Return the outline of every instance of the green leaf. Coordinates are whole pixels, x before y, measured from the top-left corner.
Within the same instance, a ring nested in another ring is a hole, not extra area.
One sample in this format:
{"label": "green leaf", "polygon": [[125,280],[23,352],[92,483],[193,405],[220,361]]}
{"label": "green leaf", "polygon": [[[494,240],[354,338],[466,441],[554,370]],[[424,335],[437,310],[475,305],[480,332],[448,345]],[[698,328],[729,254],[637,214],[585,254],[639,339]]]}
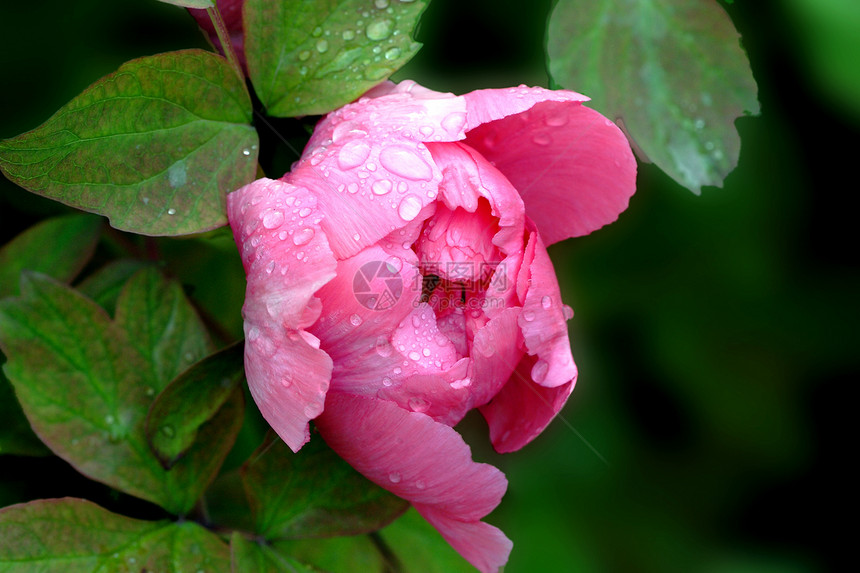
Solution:
{"label": "green leaf", "polygon": [[758,114],[757,88],[738,34],[728,16],[716,1],[686,0],[602,0],[594,2],[558,0],[549,21],[547,45],[550,75],[558,85],[585,93],[592,98],[591,106],[620,123],[642,153],[680,184],[699,194],[703,185],[720,185],[737,164],[740,148],[740,140],[733,121],[745,113]]}
{"label": "green leaf", "polygon": [[198,433],[198,441],[170,471],[164,470],[149,448],[144,427],[146,414],[156,395],[185,367],[202,356],[206,347],[202,327],[178,287],[160,277],[151,269],[145,269],[130,280],[120,296],[115,322],[93,301],[43,275],[24,273],[20,297],[0,300],[0,345],[9,360],[4,368],[35,431],[52,450],[86,476],[155,503],[176,514],[185,514],[192,508],[228,453],[242,422],[243,402],[240,390]]}
{"label": "green leaf", "polygon": [[270,437],[243,467],[243,479],[255,520],[257,533],[267,538],[300,538],[358,534],[375,530],[385,525],[406,509],[407,503],[367,480],[332,451],[319,437],[305,445],[299,453],[294,453],[278,438]]}
{"label": "green leaf", "polygon": [[36,571],[60,571],[70,573],[145,571],[170,573],[187,571],[230,572],[229,548],[214,534],[192,522],[144,521],[114,514],[86,500],[66,498],[55,500],[41,500],[0,509],[0,570],[4,573],[28,573]]}
{"label": "green leaf", "polygon": [[387,573],[401,570],[393,566],[382,554],[369,535],[286,540],[275,540],[269,546],[280,555],[288,555],[304,563],[308,563],[328,573],[353,573],[359,571],[363,573]]}
{"label": "green leaf", "polygon": [[273,2],[266,0],[247,0],[244,7],[245,37],[245,50],[250,78],[269,115],[287,117],[325,113],[352,101],[388,77],[413,57],[421,45],[410,37],[426,5],[426,0],[314,0],[302,2]]}
{"label": "green leaf", "polygon": [[[305,565],[286,555],[280,553],[270,545],[264,545],[248,540],[239,533],[234,531],[232,535],[230,545],[232,570],[245,573],[313,573],[320,570]],[[366,569],[355,569],[364,571]]]}
{"label": "green leaf", "polygon": [[399,571],[403,573],[474,573],[474,568],[449,545],[435,529],[411,507],[405,514],[393,523],[379,532],[382,539],[393,551],[400,563]]}
{"label": "green leaf", "polygon": [[244,84],[223,57],[196,49],[160,54],[127,62],[115,72],[94,83],[37,129],[0,142],[0,170],[13,182],[33,192],[83,210],[106,215],[115,228],[152,235],[182,235],[211,229],[226,224],[225,194],[255,178],[258,136],[250,125],[252,109]]}
{"label": "green leaf", "polygon": [[0,298],[17,294],[20,274],[25,269],[44,273],[62,282],[69,282],[76,276],[91,257],[100,236],[102,224],[99,218],[87,215],[74,214],[49,219],[30,228],[19,235],[0,249]]}
{"label": "green leaf", "polygon": [[244,378],[244,345],[240,342],[202,360],[184,372],[162,391],[151,406],[146,421],[146,434],[151,447],[165,468],[169,469],[195,442],[199,428],[211,419],[231,396]]}
{"label": "green leaf", "polygon": [[114,314],[116,303],[123,286],[135,273],[145,267],[147,263],[134,259],[119,259],[108,263],[77,284],[77,290],[92,299],[111,314]]}

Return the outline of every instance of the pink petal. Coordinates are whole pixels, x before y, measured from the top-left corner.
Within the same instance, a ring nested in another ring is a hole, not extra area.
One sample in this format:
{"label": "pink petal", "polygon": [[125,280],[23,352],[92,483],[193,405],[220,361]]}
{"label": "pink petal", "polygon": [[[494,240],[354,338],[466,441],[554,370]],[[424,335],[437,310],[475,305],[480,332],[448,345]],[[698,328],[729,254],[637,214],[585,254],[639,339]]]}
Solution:
{"label": "pink petal", "polygon": [[538,384],[548,387],[560,386],[575,378],[577,371],[573,359],[567,329],[565,312],[556,276],[550,259],[538,233],[532,231],[528,241],[520,273],[528,286],[522,305],[519,321],[528,354],[537,356],[537,360],[529,377]]}
{"label": "pink petal", "polygon": [[490,401],[508,380],[524,354],[520,348],[521,339],[517,320],[520,314],[520,308],[507,308],[499,313],[475,333],[471,356],[473,362],[472,381],[474,390],[472,407],[480,406]]}
{"label": "pink petal", "polygon": [[468,122],[466,130],[470,131],[484,124],[520,114],[530,109],[539,103],[548,101],[561,102],[582,102],[591,99],[586,96],[567,90],[550,90],[538,87],[528,87],[522,85],[518,87],[494,89],[484,89],[473,91],[462,96],[466,101]]}
{"label": "pink petal", "polygon": [[635,190],[636,163],[624,134],[609,120],[571,98],[567,101],[547,101],[537,104],[526,112],[482,124],[469,132],[467,142],[497,167],[519,191],[526,206],[526,213],[535,222],[548,245],[569,237],[585,235],[613,221],[627,207],[629,199]]}
{"label": "pink petal", "polygon": [[435,511],[433,507],[419,504],[414,504],[415,509],[432,525],[438,530],[449,544],[482,573],[493,573],[498,571],[506,564],[513,545],[500,529],[484,522],[465,522],[451,518],[443,512]]}
{"label": "pink petal", "polygon": [[319,341],[304,329],[314,323],[320,314],[321,304],[313,295],[335,275],[335,260],[318,223],[322,216],[317,210],[315,198],[303,189],[279,181],[261,179],[229,194],[227,200],[228,216],[247,274],[246,300],[243,309],[246,339],[245,354],[246,375],[251,392],[263,415],[295,452],[309,439],[308,422],[322,410],[331,375],[332,363],[328,355],[319,349]]}
{"label": "pink petal", "polygon": [[482,414],[488,422],[491,442],[498,453],[506,453],[518,450],[530,442],[541,433],[563,407],[574,387],[575,379],[563,385],[550,388],[531,383],[530,375],[536,361],[535,357],[526,356],[522,360],[511,378],[490,403],[480,408]]}
{"label": "pink petal", "polygon": [[492,466],[473,462],[469,448],[457,432],[423,414],[405,411],[392,402],[333,392],[328,395],[325,412],[317,419],[317,426],[329,446],[361,473],[382,487],[411,502],[436,525],[447,539],[456,539],[455,549],[482,571],[496,571],[486,565],[506,562],[509,547],[501,539],[503,534],[489,535],[485,527],[475,525],[498,505],[508,484],[502,473]]}

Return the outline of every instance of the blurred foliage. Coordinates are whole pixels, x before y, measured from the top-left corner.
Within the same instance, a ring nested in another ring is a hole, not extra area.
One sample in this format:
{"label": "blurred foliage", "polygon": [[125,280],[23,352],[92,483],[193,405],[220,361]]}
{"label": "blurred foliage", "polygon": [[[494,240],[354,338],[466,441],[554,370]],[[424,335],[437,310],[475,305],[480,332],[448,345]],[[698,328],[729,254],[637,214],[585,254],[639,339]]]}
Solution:
{"label": "blurred foliage", "polygon": [[[508,493],[490,520],[516,542],[506,573],[538,571],[629,572],[675,571],[809,573],[833,568],[850,532],[832,522],[833,509],[849,504],[843,458],[850,433],[846,388],[858,378],[859,260],[845,183],[835,183],[830,172],[856,162],[858,126],[844,115],[859,101],[848,83],[818,81],[832,63],[850,72],[860,58],[849,41],[837,56],[798,57],[798,44],[829,39],[814,20],[796,16],[795,3],[762,0],[724,4],[743,39],[759,89],[761,116],[737,121],[742,143],[739,166],[720,189],[707,188],[694,198],[652,165],[640,167],[639,190],[618,223],[588,237],[555,245],[551,250],[567,302],[577,311],[570,328],[581,378],[569,404],[547,433],[521,452],[499,456],[490,451],[483,422],[471,416],[461,426],[477,458],[500,466],[510,481]],[[38,4],[6,3],[0,9],[0,31],[6,42],[0,54],[0,139],[34,128],[93,81],[130,59],[167,50],[206,46],[193,20],[178,8],[156,2],[109,3],[93,0],[71,4],[52,0]],[[524,4],[513,0],[431,1],[415,38],[425,46],[395,78],[412,78],[434,89],[456,92],[521,83],[547,85],[542,41],[551,0]],[[181,282],[212,333],[224,344],[241,335],[242,272],[228,233],[219,231],[191,239],[140,240],[110,231],[99,243],[85,276],[120,255],[155,261]],[[58,458],[4,456],[0,458],[0,506],[46,497],[79,496],[134,518],[163,518],[162,510],[82,477]],[[0,243],[50,215],[73,212],[0,180]],[[226,469],[234,468],[258,446],[262,424],[248,415]],[[120,283],[137,269],[117,266],[100,273],[105,306],[113,305],[109,287]],[[295,157],[296,142],[271,150],[263,165],[284,170]],[[303,123],[272,123],[291,143],[301,139]]]}

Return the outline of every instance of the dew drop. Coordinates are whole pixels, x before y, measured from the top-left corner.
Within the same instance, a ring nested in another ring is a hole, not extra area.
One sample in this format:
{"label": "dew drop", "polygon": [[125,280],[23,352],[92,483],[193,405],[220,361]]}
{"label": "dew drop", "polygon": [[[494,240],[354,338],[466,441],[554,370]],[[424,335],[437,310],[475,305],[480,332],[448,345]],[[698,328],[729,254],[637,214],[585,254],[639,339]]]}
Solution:
{"label": "dew drop", "polygon": [[550,127],[559,127],[563,126],[567,124],[569,120],[567,114],[561,111],[557,111],[559,112],[549,114],[545,119],[545,124]]}
{"label": "dew drop", "polygon": [[389,4],[389,0],[375,0],[374,4],[377,8],[381,10],[387,8]]}
{"label": "dew drop", "polygon": [[399,48],[393,47],[386,51],[384,55],[385,59],[390,61],[398,58],[401,52]]}
{"label": "dew drop", "polygon": [[574,312],[572,308],[568,305],[563,305],[563,315],[565,319],[565,320],[569,320],[574,317]]}
{"label": "dew drop", "polygon": [[383,386],[388,387],[392,386],[393,382],[391,378],[387,376],[386,376],[382,378],[382,382]]}
{"label": "dew drop", "polygon": [[369,156],[371,149],[369,145],[362,140],[346,143],[340,151],[338,155],[338,166],[343,170],[349,170],[357,167],[363,164]]}
{"label": "dew drop", "polygon": [[397,472],[391,472],[388,477],[388,478],[391,483],[395,483],[395,484],[400,482],[402,478],[401,474]]}
{"label": "dew drop", "polygon": [[173,438],[175,435],[175,429],[170,425],[165,425],[160,428],[160,432],[166,437],[169,438]]}
{"label": "dew drop", "polygon": [[522,315],[523,319],[527,322],[531,322],[535,320],[535,315],[533,311],[527,310],[529,311],[523,311]]}
{"label": "dew drop", "polygon": [[290,378],[285,377],[281,379],[281,383],[282,387],[287,388],[289,388],[292,384],[292,382]]}
{"label": "dew drop", "polygon": [[243,155],[246,156],[250,156],[251,152],[249,149],[243,149],[242,152]]}
{"label": "dew drop", "polygon": [[298,57],[300,61],[304,61],[308,60],[311,54],[310,51],[305,50],[301,52],[300,52],[298,56]]}
{"label": "dew drop", "polygon": [[274,229],[280,227],[284,222],[284,214],[282,211],[275,209],[269,209],[262,215],[262,224],[267,229]]}
{"label": "dew drop", "polygon": [[535,135],[532,140],[537,145],[543,146],[547,146],[552,143],[552,139],[549,134],[544,132],[545,133],[539,133]]}
{"label": "dew drop", "polygon": [[150,199],[148,197],[144,197],[143,196],[142,201],[145,205],[149,203]]}
{"label": "dew drop", "polygon": [[176,210],[174,208],[170,208],[167,210],[167,214],[170,215],[174,215],[176,214]]}
{"label": "dew drop", "polygon": [[442,121],[442,127],[451,134],[455,135],[460,133],[466,122],[466,114],[463,112],[454,112],[447,115]]}
{"label": "dew drop", "polygon": [[325,53],[328,49],[328,41],[325,39],[321,39],[317,41],[315,46],[316,50],[320,53]]}
{"label": "dew drop", "polygon": [[425,399],[419,397],[409,398],[408,404],[410,409],[416,412],[422,413],[427,411],[430,407],[430,403]]}
{"label": "dew drop", "polygon": [[532,368],[531,372],[531,376],[533,380],[537,383],[541,383],[546,377],[548,372],[549,364],[544,360],[538,360]]}
{"label": "dew drop", "polygon": [[[394,27],[394,23],[389,19],[383,19],[369,23],[365,32],[368,39],[375,41],[384,40],[390,36]],[[388,59],[393,59],[397,57],[396,55]]]}
{"label": "dew drop", "polygon": [[411,221],[416,218],[421,210],[422,206],[421,200],[416,195],[408,195],[402,199],[398,207],[398,214],[403,221]]}
{"label": "dew drop", "polygon": [[298,246],[304,245],[310,242],[313,238],[315,233],[313,228],[305,227],[296,232],[293,237],[292,240],[295,245]]}
{"label": "dew drop", "polygon": [[378,180],[373,183],[371,187],[372,191],[375,195],[385,195],[389,193],[392,189],[393,185],[390,180]]}
{"label": "dew drop", "polygon": [[416,361],[420,360],[421,356],[421,354],[414,350],[410,352],[409,352],[408,356],[411,360]]}
{"label": "dew drop", "polygon": [[344,30],[342,33],[342,37],[344,41],[349,41],[355,38],[355,34],[354,31],[350,30]]}
{"label": "dew drop", "polygon": [[541,300],[541,304],[543,309],[550,309],[552,305],[552,299],[549,295],[544,295]]}
{"label": "dew drop", "polygon": [[419,480],[415,482],[415,487],[420,490],[422,490],[426,488],[426,484],[423,480]]}
{"label": "dew drop", "polygon": [[357,314],[352,314],[349,319],[350,323],[354,326],[358,326],[362,324],[362,317]]}
{"label": "dew drop", "polygon": [[418,153],[407,147],[403,146],[390,146],[383,149],[380,154],[380,162],[387,170],[396,175],[412,180],[421,181],[426,181],[432,179],[432,169],[422,157]]}
{"label": "dew drop", "polygon": [[311,214],[312,210],[312,209],[308,207],[303,207],[298,213],[299,216],[303,218],[306,217]]}
{"label": "dew drop", "polygon": [[460,380],[452,381],[450,384],[451,387],[455,389],[460,389],[465,388],[471,385],[471,378],[467,377]]}

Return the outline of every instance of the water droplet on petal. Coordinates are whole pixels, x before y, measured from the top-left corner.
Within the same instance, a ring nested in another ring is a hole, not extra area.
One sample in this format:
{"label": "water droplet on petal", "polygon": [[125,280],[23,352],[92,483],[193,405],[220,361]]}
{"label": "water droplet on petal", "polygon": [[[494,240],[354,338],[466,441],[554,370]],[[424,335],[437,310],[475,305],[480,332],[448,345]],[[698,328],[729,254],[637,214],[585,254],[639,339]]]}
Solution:
{"label": "water droplet on petal", "polygon": [[362,324],[362,317],[357,314],[352,314],[349,319],[350,323],[354,326],[358,326]]}
{"label": "water droplet on petal", "polygon": [[452,381],[450,384],[451,387],[455,389],[460,389],[465,388],[471,385],[471,378],[467,377],[460,380]]}
{"label": "water droplet on petal", "polygon": [[380,161],[387,170],[394,174],[408,179],[417,181],[422,180],[426,181],[432,179],[433,174],[432,169],[428,164],[416,151],[404,146],[389,146],[380,151]]}
{"label": "water droplet on petal", "polygon": [[423,480],[419,480],[415,482],[415,487],[420,490],[422,490],[426,488],[426,484]]}
{"label": "water droplet on petal", "polygon": [[533,136],[532,140],[536,144],[542,146],[547,146],[552,143],[552,139],[549,134],[544,132],[545,133],[539,133]]}
{"label": "water droplet on petal", "polygon": [[390,180],[378,180],[373,183],[371,187],[372,191],[375,195],[384,195],[389,193],[392,189],[393,185]]}
{"label": "water droplet on petal", "polygon": [[382,382],[383,386],[388,387],[392,386],[393,382],[391,378],[387,376],[383,377]]}
{"label": "water droplet on petal", "polygon": [[568,305],[563,305],[563,315],[565,319],[565,320],[569,320],[574,317],[574,312],[572,308]]}
{"label": "water droplet on petal", "polygon": [[398,213],[401,219],[405,221],[411,221],[416,218],[421,210],[422,206],[421,200],[416,195],[408,195],[402,199],[398,207]]}
{"label": "water droplet on petal", "polygon": [[535,319],[535,315],[533,311],[527,310],[528,311],[523,311],[522,315],[524,320],[527,322],[531,322]]}
{"label": "water droplet on petal", "polygon": [[541,383],[546,377],[549,369],[549,365],[546,361],[541,359],[536,362],[532,368],[531,372],[531,376],[533,380],[537,383]]}
{"label": "water droplet on petal", "polygon": [[390,482],[395,483],[395,484],[400,482],[402,478],[401,474],[397,472],[391,472],[388,477]]}
{"label": "water droplet on petal", "polygon": [[262,224],[267,229],[274,229],[281,226],[284,221],[284,214],[282,211],[275,209],[269,209],[262,215]]}
{"label": "water droplet on petal", "polygon": [[347,142],[340,151],[338,155],[338,164],[341,169],[346,170],[352,169],[361,165],[366,161],[371,151],[370,146],[362,140]]}
{"label": "water droplet on petal", "polygon": [[421,354],[414,350],[410,352],[409,352],[408,356],[411,360],[416,361],[420,360],[421,356]]}
{"label": "water droplet on petal", "polygon": [[305,227],[296,232],[293,237],[293,243],[297,246],[304,245],[310,242],[313,238],[315,233],[313,228],[309,227]]}
{"label": "water droplet on petal", "polygon": [[454,135],[459,134],[465,125],[466,121],[466,114],[463,112],[452,112],[442,120],[442,127],[451,134]]}
{"label": "water droplet on petal", "polygon": [[292,382],[290,378],[286,377],[281,379],[281,385],[285,388],[291,387],[292,383]]}
{"label": "water droplet on petal", "polygon": [[550,309],[552,305],[552,299],[549,295],[544,295],[541,300],[541,304],[543,309]]}
{"label": "water droplet on petal", "polygon": [[306,217],[311,214],[312,210],[312,209],[308,207],[303,207],[298,213],[299,216],[303,218]]}
{"label": "water droplet on petal", "polygon": [[430,406],[430,402],[425,399],[419,397],[409,398],[408,404],[410,409],[416,412],[422,413],[427,411]]}

